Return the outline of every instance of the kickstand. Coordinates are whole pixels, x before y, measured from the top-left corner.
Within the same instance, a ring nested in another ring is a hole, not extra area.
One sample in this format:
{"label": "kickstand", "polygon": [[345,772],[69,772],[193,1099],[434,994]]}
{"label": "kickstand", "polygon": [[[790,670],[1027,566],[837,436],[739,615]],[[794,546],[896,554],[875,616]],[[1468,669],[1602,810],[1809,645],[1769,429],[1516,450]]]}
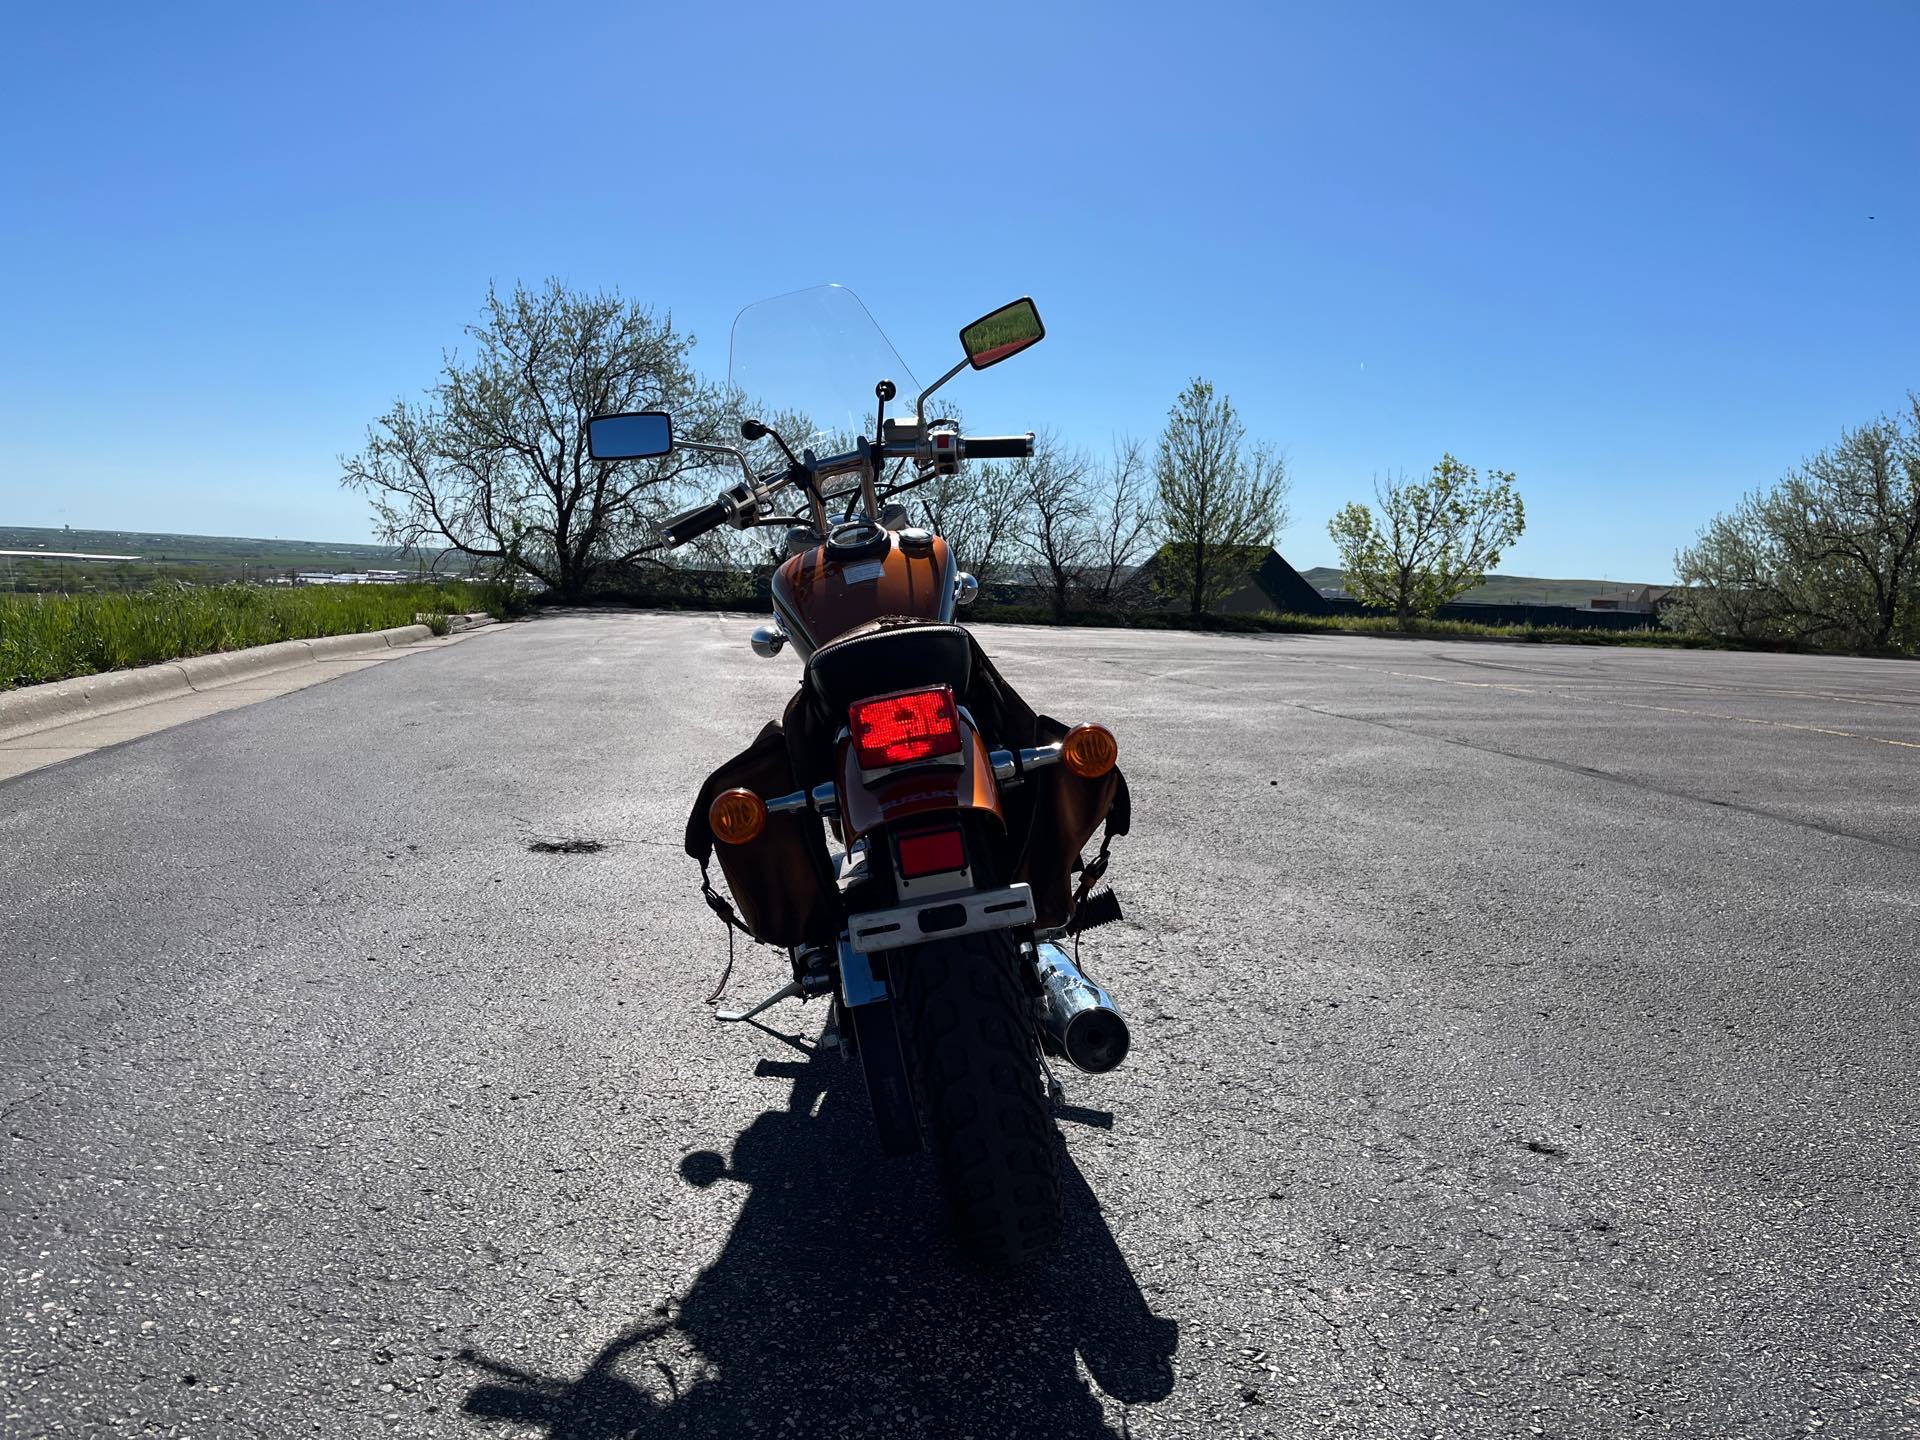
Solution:
{"label": "kickstand", "polygon": [[1043,1073],[1050,1102],[1058,1106],[1064,1106],[1066,1102],[1066,1093],[1064,1087],[1048,1063],[1043,1053],[1040,1059],[1041,1068]]}
{"label": "kickstand", "polygon": [[784,1000],[801,996],[805,993],[799,980],[794,980],[768,996],[760,1002],[745,1010],[721,1010],[715,1012],[714,1017],[720,1023],[736,1023],[750,1019]]}

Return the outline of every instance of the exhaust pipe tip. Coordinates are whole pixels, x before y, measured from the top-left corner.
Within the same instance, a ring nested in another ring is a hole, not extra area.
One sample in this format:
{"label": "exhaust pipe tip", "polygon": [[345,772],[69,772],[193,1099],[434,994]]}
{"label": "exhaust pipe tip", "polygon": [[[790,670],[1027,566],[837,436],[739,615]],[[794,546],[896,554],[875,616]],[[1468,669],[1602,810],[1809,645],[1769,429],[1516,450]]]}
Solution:
{"label": "exhaust pipe tip", "polygon": [[1043,1033],[1050,1049],[1085,1073],[1100,1074],[1113,1070],[1124,1061],[1130,1049],[1130,1030],[1109,994],[1077,968],[1069,954],[1049,940],[1036,945],[1033,958],[1042,990],[1040,1012]]}
{"label": "exhaust pipe tip", "polygon": [[1082,1011],[1067,1024],[1062,1042],[1065,1057],[1079,1070],[1093,1074],[1103,1074],[1117,1068],[1125,1059],[1130,1049],[1130,1031],[1123,1017],[1115,1010],[1102,1008]]}

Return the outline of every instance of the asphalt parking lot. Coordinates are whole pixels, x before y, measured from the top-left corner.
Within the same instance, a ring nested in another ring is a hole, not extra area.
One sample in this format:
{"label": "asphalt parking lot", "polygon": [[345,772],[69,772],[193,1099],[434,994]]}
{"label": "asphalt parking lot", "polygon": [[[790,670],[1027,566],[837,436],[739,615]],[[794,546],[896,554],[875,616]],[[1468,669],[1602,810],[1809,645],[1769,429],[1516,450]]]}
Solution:
{"label": "asphalt parking lot", "polygon": [[[983,1280],[949,1259],[923,1168],[873,1159],[858,1073],[810,1050],[821,1008],[775,1011],[771,1031],[719,1028],[704,1003],[727,953],[678,838],[699,780],[778,711],[797,667],[751,655],[743,616],[603,614],[541,618],[0,782],[0,1275],[0,1433],[11,1435],[970,1435],[975,1437],[1920,1434],[1920,665],[1629,649],[981,627],[1004,672],[1043,711],[1116,729],[1136,808],[1112,872],[1128,920],[1087,937],[1087,956],[1134,1023],[1135,1055],[1113,1076],[1069,1081],[1069,1241],[1030,1275]],[[748,998],[784,978],[782,958],[742,952],[729,994]]]}

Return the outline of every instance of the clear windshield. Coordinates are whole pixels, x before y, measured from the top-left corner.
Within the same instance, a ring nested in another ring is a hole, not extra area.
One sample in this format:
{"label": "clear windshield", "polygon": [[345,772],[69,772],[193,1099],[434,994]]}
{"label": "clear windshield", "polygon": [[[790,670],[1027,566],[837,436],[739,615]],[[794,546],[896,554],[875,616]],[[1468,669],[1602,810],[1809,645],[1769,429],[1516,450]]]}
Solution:
{"label": "clear windshield", "polygon": [[872,436],[877,403],[874,386],[883,379],[892,379],[899,393],[888,406],[889,415],[909,415],[921,388],[855,292],[835,284],[787,293],[746,307],[733,321],[728,385],[740,412],[773,423],[796,449],[808,444],[822,455],[844,449],[855,436]]}

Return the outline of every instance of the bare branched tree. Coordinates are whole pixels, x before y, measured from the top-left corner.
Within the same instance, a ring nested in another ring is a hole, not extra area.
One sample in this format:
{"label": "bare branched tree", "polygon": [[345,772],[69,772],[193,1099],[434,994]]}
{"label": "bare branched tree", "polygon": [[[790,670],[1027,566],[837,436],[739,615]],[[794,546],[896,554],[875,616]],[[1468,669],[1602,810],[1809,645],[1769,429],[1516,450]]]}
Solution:
{"label": "bare branched tree", "polygon": [[652,461],[609,464],[588,458],[586,422],[597,414],[651,409],[672,411],[677,433],[706,439],[717,426],[718,404],[690,366],[693,337],[676,331],[670,319],[610,293],[582,294],[551,280],[535,292],[518,285],[509,296],[489,288],[482,322],[467,331],[478,347],[471,361],[447,355],[440,380],[423,402],[399,401],[371,427],[362,453],[342,459],[342,485],[369,494],[382,538],[407,547],[439,543],[499,570],[530,575],[564,598],[576,598],[606,566],[631,560],[652,546],[654,526],[708,458],[683,451]]}
{"label": "bare branched tree", "polygon": [[961,466],[955,474],[940,476],[912,492],[927,524],[947,541],[962,568],[972,573],[983,586],[1002,575],[1012,559],[1024,517],[1025,500],[1013,467],[1005,463],[973,461]]}
{"label": "bare branched tree", "polygon": [[1096,553],[1098,538],[1093,527],[1094,499],[1089,483],[1093,466],[1086,452],[1064,446],[1051,431],[1037,434],[1032,455],[1008,467],[1024,509],[1025,525],[1016,535],[1016,550],[1026,556],[1045,575],[1050,603],[1056,618],[1063,618]]}
{"label": "bare branched tree", "polygon": [[1093,537],[1084,585],[1089,602],[1101,609],[1117,609],[1137,591],[1130,585],[1135,570],[1151,553],[1159,520],[1151,473],[1139,442],[1129,437],[1115,439],[1111,458],[1093,488],[1091,531]]}

